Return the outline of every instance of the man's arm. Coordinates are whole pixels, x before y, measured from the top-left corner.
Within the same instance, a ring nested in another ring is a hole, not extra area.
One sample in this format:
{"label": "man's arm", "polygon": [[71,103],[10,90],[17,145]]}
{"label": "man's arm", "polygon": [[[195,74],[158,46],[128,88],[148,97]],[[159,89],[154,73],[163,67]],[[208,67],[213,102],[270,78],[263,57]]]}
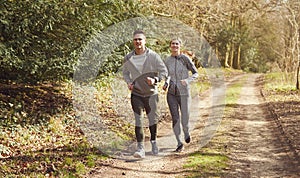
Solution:
{"label": "man's arm", "polygon": [[165,64],[159,55],[157,53],[156,57],[157,61],[157,65],[158,77],[155,78],[156,81],[159,82],[162,80],[167,80],[168,78],[168,72],[167,68]]}
{"label": "man's arm", "polygon": [[128,61],[126,57],[125,56],[124,61],[122,72],[124,81],[126,82],[129,90],[132,90],[133,88],[133,80],[132,82],[130,71],[128,69]]}

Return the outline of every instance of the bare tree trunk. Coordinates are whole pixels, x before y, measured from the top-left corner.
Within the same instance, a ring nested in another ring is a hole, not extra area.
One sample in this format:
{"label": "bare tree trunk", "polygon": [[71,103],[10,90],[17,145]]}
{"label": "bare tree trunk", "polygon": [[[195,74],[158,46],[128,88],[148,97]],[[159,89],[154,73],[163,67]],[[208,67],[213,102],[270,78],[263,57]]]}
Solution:
{"label": "bare tree trunk", "polygon": [[233,42],[230,42],[230,47],[231,45],[230,50],[230,65],[233,69],[234,64],[233,66],[234,62],[234,56],[235,46]]}
{"label": "bare tree trunk", "polygon": [[292,17],[288,19],[291,26],[291,55],[290,62],[288,67],[291,67],[291,70],[293,70],[292,66],[294,66],[293,63],[294,65],[296,60],[298,64],[296,70],[296,88],[298,91],[299,87],[299,73],[300,61],[299,56],[300,58],[299,40],[299,24],[297,20],[297,17],[299,17],[299,15],[297,12],[297,10],[294,10],[291,5],[290,6],[286,6],[291,16]]}
{"label": "bare tree trunk", "polygon": [[[296,80],[296,89],[299,90],[299,76],[300,64],[300,60],[299,60],[297,69]],[[298,56],[298,58],[299,58],[299,57]]]}
{"label": "bare tree trunk", "polygon": [[[235,50],[236,48],[234,36],[231,37],[230,46],[230,66],[234,68],[235,68],[235,59],[236,61],[235,56]],[[236,18],[238,18],[234,15],[232,15],[231,18],[231,29],[235,29],[236,27]]]}
{"label": "bare tree trunk", "polygon": [[[236,45],[238,45],[237,49],[237,53],[236,66],[237,69],[241,69],[240,63],[241,59],[241,43],[239,38],[239,43]],[[242,33],[242,24],[241,17],[239,17],[239,25],[238,23],[239,27],[239,32]]]}
{"label": "bare tree trunk", "polygon": [[241,46],[239,43],[238,46],[237,58],[236,63],[237,61],[236,67],[238,67],[236,68],[240,70],[241,69],[240,64],[240,62],[241,58],[240,60],[241,56]]}
{"label": "bare tree trunk", "polygon": [[225,58],[225,62],[224,66],[227,67],[231,67],[229,64],[230,49],[230,44],[228,44],[230,43],[226,44],[226,51]]}
{"label": "bare tree trunk", "polygon": [[299,37],[298,24],[294,25],[296,26],[295,29],[296,27],[295,38],[295,49],[296,47],[295,52],[296,53],[295,56],[296,56],[298,65],[296,69],[297,72],[296,77],[296,88],[298,91],[299,87],[299,57],[300,53],[299,48]]}

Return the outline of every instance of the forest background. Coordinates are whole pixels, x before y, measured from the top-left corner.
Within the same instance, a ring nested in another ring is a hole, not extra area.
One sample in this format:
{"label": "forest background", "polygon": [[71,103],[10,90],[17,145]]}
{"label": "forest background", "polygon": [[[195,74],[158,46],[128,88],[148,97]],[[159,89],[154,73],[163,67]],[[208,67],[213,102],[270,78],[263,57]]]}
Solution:
{"label": "forest background", "polygon": [[[2,165],[0,172],[5,175],[8,171],[13,175],[21,174],[29,175],[36,167],[40,168],[35,174],[53,173],[58,174],[80,174],[86,167],[93,167],[97,151],[84,139],[82,131],[76,125],[75,116],[72,105],[72,99],[71,84],[73,79],[74,69],[83,50],[83,46],[96,34],[117,23],[136,17],[164,17],[178,20],[194,29],[206,39],[223,67],[247,72],[270,73],[277,73],[283,81],[293,83],[289,88],[299,89],[299,76],[300,57],[299,40],[300,2],[296,0],[210,0],[206,1],[196,0],[162,0],[79,0],[63,1],[59,0],[21,1],[8,0],[0,2],[0,64],[0,79],[1,83],[0,92],[0,121],[1,135],[0,156],[10,161],[1,161]],[[98,73],[95,84],[100,92],[99,100],[101,104],[99,109],[103,115],[113,117],[115,113],[111,106],[107,82],[120,69],[124,55],[132,49],[130,41],[115,49],[113,53],[105,59]],[[147,45],[159,53],[168,53],[168,39],[154,39]],[[58,152],[61,148],[65,148],[66,152],[70,152],[78,156],[62,160],[53,154]],[[210,67],[209,58],[199,58],[195,57],[199,68]],[[113,129],[123,128],[120,133],[128,137],[133,133],[122,124]],[[29,155],[38,158],[33,161],[24,161]]]}

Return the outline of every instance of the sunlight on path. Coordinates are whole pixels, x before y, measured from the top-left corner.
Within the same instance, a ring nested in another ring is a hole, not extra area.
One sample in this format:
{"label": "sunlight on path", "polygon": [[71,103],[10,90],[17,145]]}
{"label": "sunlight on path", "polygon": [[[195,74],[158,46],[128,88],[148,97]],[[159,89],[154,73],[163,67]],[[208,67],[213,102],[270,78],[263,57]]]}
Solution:
{"label": "sunlight on path", "polygon": [[287,153],[288,148],[287,145],[278,144],[278,140],[280,136],[279,130],[276,127],[274,120],[268,118],[264,109],[264,104],[261,98],[259,89],[255,87],[255,83],[259,75],[253,75],[249,75],[248,80],[242,89],[240,97],[237,103],[238,109],[235,114],[237,117],[232,119],[232,128],[236,131],[237,135],[231,142],[233,148],[232,153],[232,157],[233,171],[231,175],[239,177],[279,177],[290,176],[292,172],[286,171],[292,169],[288,167],[292,164],[288,164],[291,159],[289,153]]}

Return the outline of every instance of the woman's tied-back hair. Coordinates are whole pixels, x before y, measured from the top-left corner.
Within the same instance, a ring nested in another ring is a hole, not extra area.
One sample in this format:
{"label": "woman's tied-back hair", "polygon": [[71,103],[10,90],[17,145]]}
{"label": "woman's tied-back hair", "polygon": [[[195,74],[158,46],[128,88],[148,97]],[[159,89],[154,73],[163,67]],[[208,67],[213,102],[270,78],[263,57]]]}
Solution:
{"label": "woman's tied-back hair", "polygon": [[183,47],[183,45],[182,40],[178,37],[174,37],[176,38],[172,38],[170,41],[170,44],[169,45],[171,46],[172,41],[176,40],[180,43],[181,47],[180,52],[181,56],[183,54],[187,56],[192,59],[192,60],[197,68],[201,67],[202,65],[200,61],[197,57],[194,52],[186,49],[181,48]]}

